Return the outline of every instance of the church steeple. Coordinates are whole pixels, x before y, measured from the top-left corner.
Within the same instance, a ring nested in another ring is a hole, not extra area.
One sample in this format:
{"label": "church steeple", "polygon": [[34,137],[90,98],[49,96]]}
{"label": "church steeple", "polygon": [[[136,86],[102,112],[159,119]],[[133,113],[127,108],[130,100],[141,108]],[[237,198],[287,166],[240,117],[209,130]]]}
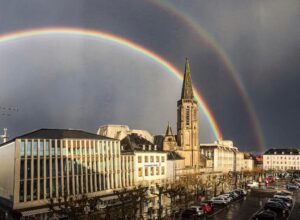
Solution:
{"label": "church steeple", "polygon": [[190,60],[186,59],[184,75],[181,98],[177,103],[177,143],[181,153],[181,156],[185,158],[185,166],[197,167],[200,162],[199,142],[198,125],[198,107],[197,102],[194,97],[193,92],[192,82],[191,78],[189,61]]}
{"label": "church steeple", "polygon": [[172,130],[170,125],[168,121],[168,124],[166,132],[166,136],[173,136]]}
{"label": "church steeple", "polygon": [[192,82],[190,73],[190,69],[189,62],[188,58],[186,58],[185,68],[183,84],[181,96],[181,99],[193,99],[194,97],[193,93]]}

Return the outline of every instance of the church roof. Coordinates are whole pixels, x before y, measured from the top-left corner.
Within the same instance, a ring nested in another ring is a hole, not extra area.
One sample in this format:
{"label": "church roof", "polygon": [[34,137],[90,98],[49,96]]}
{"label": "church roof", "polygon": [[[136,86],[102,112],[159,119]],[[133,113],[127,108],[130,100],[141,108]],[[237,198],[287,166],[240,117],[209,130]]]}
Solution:
{"label": "church roof", "polygon": [[166,132],[166,136],[173,136],[172,129],[169,123],[168,124]]}
{"label": "church roof", "polygon": [[152,143],[143,137],[137,134],[133,133],[128,135],[123,139],[121,141],[121,146],[122,146],[124,151],[136,151],[145,150],[149,150],[149,146],[151,146],[151,150],[155,150],[155,145],[156,145],[156,149],[157,151],[161,151],[162,150],[160,146],[155,144]]}
{"label": "church roof", "polygon": [[179,155],[179,154],[174,151],[169,151],[171,152],[168,152],[167,156],[167,160],[184,160],[184,158]]}
{"label": "church roof", "polygon": [[190,72],[189,60],[187,59],[186,58],[185,68],[183,84],[182,88],[181,99],[193,99],[194,97],[193,93],[192,82]]}

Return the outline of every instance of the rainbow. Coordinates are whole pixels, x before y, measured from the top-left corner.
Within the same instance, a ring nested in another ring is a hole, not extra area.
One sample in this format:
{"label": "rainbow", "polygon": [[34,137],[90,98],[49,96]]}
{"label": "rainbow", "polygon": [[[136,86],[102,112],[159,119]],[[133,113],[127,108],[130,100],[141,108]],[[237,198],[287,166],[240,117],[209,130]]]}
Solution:
{"label": "rainbow", "polygon": [[[99,38],[113,42],[122,45],[138,52],[144,55],[160,64],[164,67],[171,73],[175,75],[178,79],[183,80],[183,76],[181,72],[173,65],[168,61],[157,54],[144,47],[125,38],[105,32],[94,30],[77,28],[57,27],[51,28],[32,29],[17,32],[9,33],[4,35],[0,35],[0,43],[26,38],[39,36],[50,35],[67,35],[87,37],[95,38]],[[200,108],[203,112],[209,123],[213,133],[216,139],[221,140],[222,138],[222,134],[220,129],[212,113],[201,94],[199,90],[194,87],[195,95],[196,99],[200,106]]]}
{"label": "rainbow", "polygon": [[229,76],[235,84],[241,97],[246,110],[249,116],[252,129],[255,133],[254,134],[259,148],[263,153],[265,150],[265,142],[263,133],[262,129],[251,100],[241,79],[238,73],[229,57],[226,52],[222,47],[210,33],[203,28],[200,24],[196,22],[189,16],[180,10],[176,8],[173,4],[164,0],[150,0],[149,3],[157,5],[161,9],[173,15],[178,18],[198,36],[202,43],[206,44],[214,53],[226,68]]}

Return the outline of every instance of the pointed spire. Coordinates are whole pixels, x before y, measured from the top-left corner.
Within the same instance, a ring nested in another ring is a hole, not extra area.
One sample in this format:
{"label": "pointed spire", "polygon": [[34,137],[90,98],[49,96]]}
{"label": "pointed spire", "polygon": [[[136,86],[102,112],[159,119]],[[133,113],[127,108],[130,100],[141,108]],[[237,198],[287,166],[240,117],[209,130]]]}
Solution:
{"label": "pointed spire", "polygon": [[182,90],[181,99],[193,99],[194,97],[193,93],[192,82],[190,72],[190,67],[188,58],[186,58],[185,68],[183,84]]}
{"label": "pointed spire", "polygon": [[168,121],[168,126],[166,132],[166,136],[173,136],[171,127],[169,122]]}

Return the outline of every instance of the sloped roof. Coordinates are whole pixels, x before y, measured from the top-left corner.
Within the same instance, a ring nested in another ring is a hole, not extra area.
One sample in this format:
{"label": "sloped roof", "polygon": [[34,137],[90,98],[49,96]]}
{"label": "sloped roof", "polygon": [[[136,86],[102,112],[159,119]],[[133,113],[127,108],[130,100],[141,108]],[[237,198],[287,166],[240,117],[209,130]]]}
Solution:
{"label": "sloped roof", "polygon": [[298,155],[300,154],[300,150],[296,148],[282,148],[274,149],[276,148],[272,148],[268,150],[263,154],[266,155],[275,155],[273,154],[280,155]]}
{"label": "sloped roof", "polygon": [[182,157],[177,153],[173,151],[169,151],[171,152],[168,152],[167,156],[167,160],[184,160],[184,158]]}
{"label": "sloped roof", "polygon": [[155,147],[154,146],[156,145],[156,151],[160,151],[162,150],[160,146],[155,144],[152,143],[143,137],[137,134],[133,133],[128,135],[123,139],[121,141],[121,146],[122,146],[124,151],[128,151],[143,150],[144,145],[147,152],[149,150],[149,146],[151,146],[151,150],[154,150]]}

